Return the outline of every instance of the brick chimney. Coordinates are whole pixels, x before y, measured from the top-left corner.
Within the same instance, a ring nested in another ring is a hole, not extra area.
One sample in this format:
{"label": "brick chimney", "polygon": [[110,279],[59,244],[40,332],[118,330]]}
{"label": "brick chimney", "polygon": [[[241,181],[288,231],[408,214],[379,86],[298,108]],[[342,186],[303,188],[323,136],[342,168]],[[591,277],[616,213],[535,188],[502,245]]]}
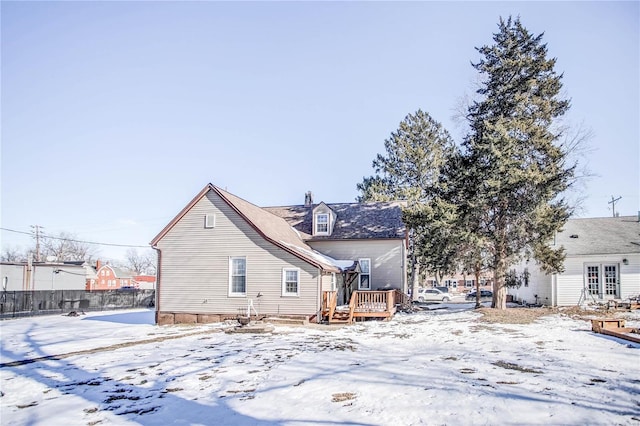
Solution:
{"label": "brick chimney", "polygon": [[100,260],[96,260],[96,270],[99,270],[102,265],[102,262]]}
{"label": "brick chimney", "polygon": [[304,206],[307,207],[311,207],[313,204],[313,198],[312,193],[311,191],[307,191],[305,194],[305,201]]}

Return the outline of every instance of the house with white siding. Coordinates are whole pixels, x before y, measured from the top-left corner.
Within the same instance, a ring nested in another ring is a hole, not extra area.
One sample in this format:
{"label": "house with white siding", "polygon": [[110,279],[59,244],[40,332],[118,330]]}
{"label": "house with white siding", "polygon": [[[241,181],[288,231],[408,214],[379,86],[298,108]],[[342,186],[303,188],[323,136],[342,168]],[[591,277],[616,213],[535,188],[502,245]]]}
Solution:
{"label": "house with white siding", "polygon": [[570,219],[551,244],[557,247],[564,247],[566,254],[564,265],[564,272],[556,274],[545,274],[533,259],[524,262],[518,267],[519,272],[527,272],[523,284],[518,288],[510,288],[509,292],[515,300],[552,306],[567,306],[614,300],[623,300],[640,295],[640,222],[638,217],[632,216],[623,217]]}
{"label": "house with white siding", "polygon": [[334,291],[341,301],[348,301],[353,291],[396,290],[406,293],[406,233],[402,218],[402,203],[371,203],[313,204],[310,192],[306,194],[305,205],[262,208],[209,183],[150,243],[158,254],[158,271],[156,287],[156,319],[159,324],[190,322],[214,322],[250,313],[260,316],[276,316],[319,317],[323,304],[323,292]]}
{"label": "house with white siding", "polygon": [[0,262],[0,277],[2,277],[2,290],[7,291],[78,290],[84,290],[87,278],[90,274],[94,272],[91,266],[84,262],[69,261],[67,262]]}

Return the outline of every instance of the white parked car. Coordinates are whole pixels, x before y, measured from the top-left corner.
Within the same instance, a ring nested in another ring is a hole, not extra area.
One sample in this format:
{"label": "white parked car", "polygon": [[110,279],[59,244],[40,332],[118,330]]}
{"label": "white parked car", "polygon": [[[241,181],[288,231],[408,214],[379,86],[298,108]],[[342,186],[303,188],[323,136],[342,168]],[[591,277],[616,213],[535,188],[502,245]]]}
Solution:
{"label": "white parked car", "polygon": [[452,296],[448,292],[444,292],[436,288],[421,288],[418,292],[418,301],[423,302],[447,302],[451,300]]}

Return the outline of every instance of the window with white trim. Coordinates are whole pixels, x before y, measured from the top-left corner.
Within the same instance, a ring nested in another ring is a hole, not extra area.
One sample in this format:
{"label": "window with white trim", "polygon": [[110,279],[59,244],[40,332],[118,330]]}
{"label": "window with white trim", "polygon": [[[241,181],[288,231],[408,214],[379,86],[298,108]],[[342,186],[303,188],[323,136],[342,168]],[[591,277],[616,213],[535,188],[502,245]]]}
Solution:
{"label": "window with white trim", "polygon": [[246,296],[246,257],[231,257],[229,261],[229,296]]}
{"label": "window with white trim", "polygon": [[331,291],[335,291],[336,289],[336,273],[332,273],[331,276]]}
{"label": "window with white trim", "polygon": [[359,279],[359,283],[358,290],[371,290],[371,262],[369,258],[364,258],[358,260],[360,267],[361,271]]}
{"label": "window with white trim", "polygon": [[467,280],[469,279],[465,280],[465,287],[468,288],[474,287],[475,281],[476,280]]}
{"label": "window with white trim", "polygon": [[315,215],[315,235],[327,235],[329,232],[329,215],[324,213],[319,213]]}
{"label": "window with white trim", "polygon": [[284,296],[299,296],[299,284],[300,274],[299,269],[295,268],[283,268],[282,294]]}

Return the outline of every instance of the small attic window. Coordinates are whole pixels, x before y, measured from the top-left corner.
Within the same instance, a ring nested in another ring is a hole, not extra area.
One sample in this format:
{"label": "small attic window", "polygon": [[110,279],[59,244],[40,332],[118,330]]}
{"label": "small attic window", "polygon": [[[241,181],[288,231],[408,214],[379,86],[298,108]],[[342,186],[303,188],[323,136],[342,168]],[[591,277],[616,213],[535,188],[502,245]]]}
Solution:
{"label": "small attic window", "polygon": [[329,231],[329,215],[324,213],[320,213],[315,215],[315,235],[328,235]]}
{"label": "small attic window", "polygon": [[576,234],[572,234],[571,236],[570,234],[570,238],[575,239],[579,238],[580,237]]}
{"label": "small attic window", "polygon": [[214,228],[216,224],[216,215],[214,214],[207,214],[205,215],[204,228],[208,229],[213,228]]}

